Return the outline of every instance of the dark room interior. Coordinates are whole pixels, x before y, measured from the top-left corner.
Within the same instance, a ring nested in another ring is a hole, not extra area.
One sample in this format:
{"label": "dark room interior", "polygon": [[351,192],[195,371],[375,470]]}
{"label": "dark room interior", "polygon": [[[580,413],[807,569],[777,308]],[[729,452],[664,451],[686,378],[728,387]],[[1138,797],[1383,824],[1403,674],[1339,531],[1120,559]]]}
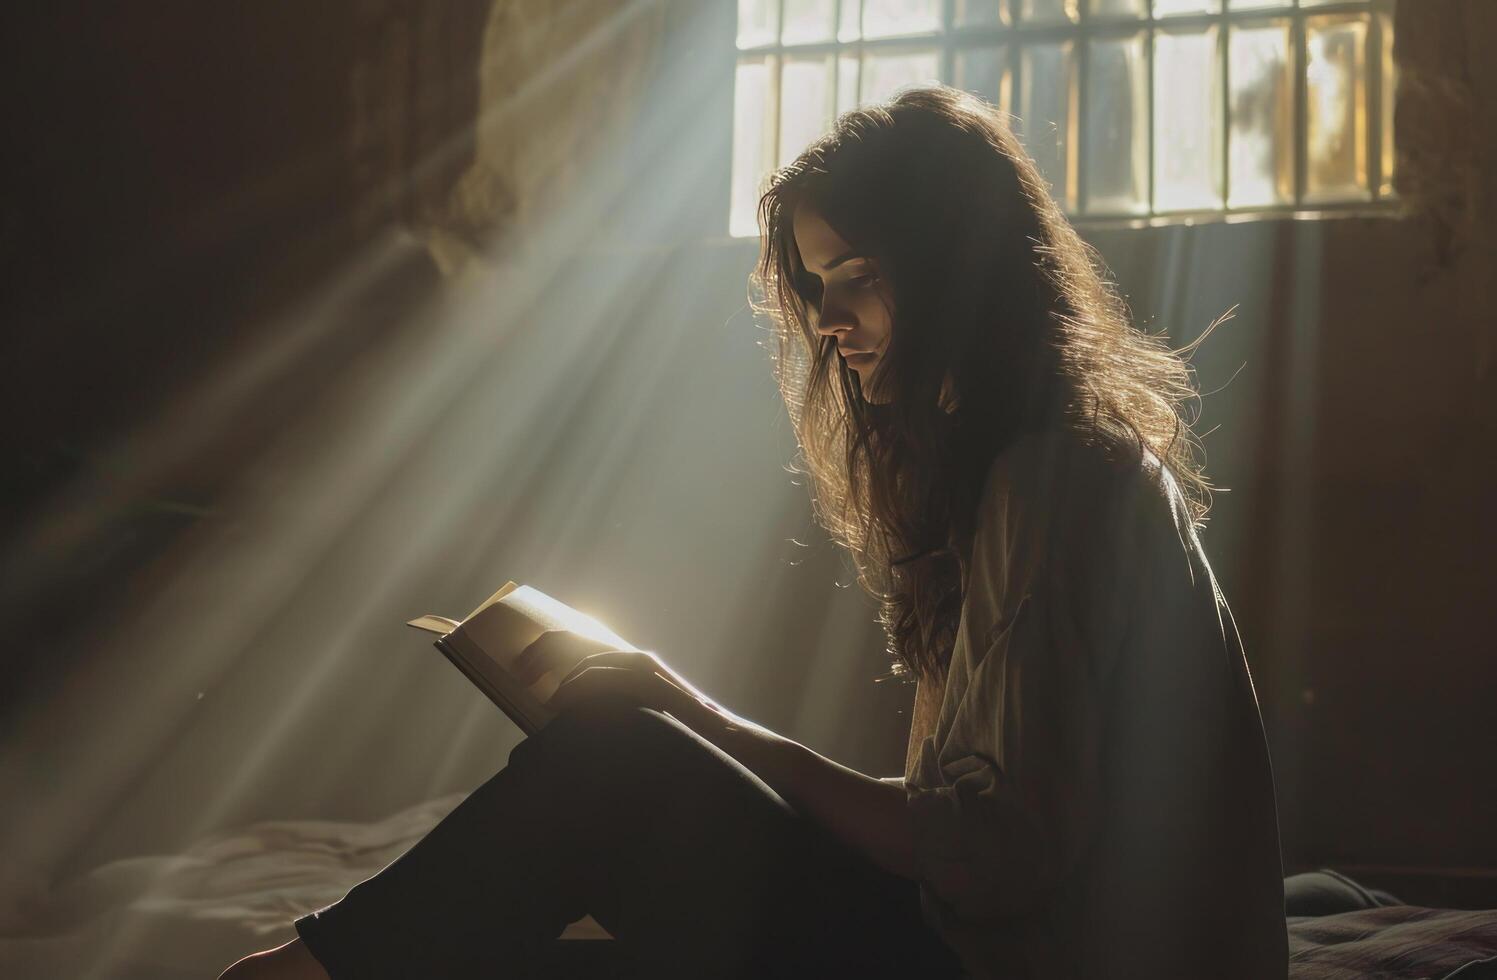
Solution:
{"label": "dark room interior", "polygon": [[[423,614],[462,615],[509,579],[545,590],[664,657],[722,704],[857,771],[886,778],[904,767],[916,686],[891,671],[875,603],[813,513],[763,331],[745,291],[760,242],[731,225],[730,202],[787,153],[741,145],[751,71],[782,58],[780,141],[799,117],[824,130],[843,97],[795,110],[790,33],[759,51],[727,0],[333,0],[312,4],[159,2],[133,5],[17,4],[4,13],[4,331],[7,369],[0,592],[6,643],[0,697],[0,975],[19,977],[208,977],[242,956],[295,938],[290,919],[329,904],[393,859],[505,762],[525,735],[405,622]],[[1284,876],[1328,868],[1446,919],[1440,938],[1387,932],[1389,966],[1350,972],[1333,936],[1290,925],[1290,977],[1444,976],[1497,951],[1497,653],[1490,625],[1497,573],[1497,5],[1486,0],[1232,1],[1175,26],[1158,0],[1136,29],[1147,40],[1281,28],[1303,54],[1342,28],[1356,43],[1353,184],[1317,192],[1316,62],[1286,89],[1287,174],[1268,204],[1217,193],[1214,205],[1169,207],[1165,50],[1152,47],[1153,144],[1138,206],[1109,213],[1086,135],[1102,48],[1087,59],[1050,179],[1067,215],[1109,268],[1139,327],[1182,347],[1211,331],[1192,356],[1212,500],[1202,539],[1242,637],[1272,761]],[[945,1],[929,43],[942,80],[962,87],[961,19],[990,7],[1009,63],[966,86],[1023,118],[1041,91],[1027,46],[1134,35],[1071,0],[1056,27],[1027,25],[1043,0]],[[822,47],[877,52],[870,11],[922,7],[867,1],[861,36]],[[562,941],[605,948],[610,935],[591,917],[570,925]],[[612,975],[594,951],[571,975]]]}

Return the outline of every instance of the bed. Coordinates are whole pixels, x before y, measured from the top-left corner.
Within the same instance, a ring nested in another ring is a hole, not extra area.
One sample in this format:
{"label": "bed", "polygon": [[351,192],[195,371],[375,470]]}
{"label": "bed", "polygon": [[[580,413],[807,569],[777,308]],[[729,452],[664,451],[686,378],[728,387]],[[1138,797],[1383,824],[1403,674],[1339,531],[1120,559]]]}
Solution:
{"label": "bed", "polygon": [[[8,900],[0,924],[0,976],[40,980],[89,977],[98,980],[198,980],[212,976],[240,955],[291,939],[290,919],[328,904],[397,857],[463,798],[459,794],[435,799],[369,824],[328,821],[272,821],[205,838],[178,855],[140,857],[114,861],[42,893]],[[1474,911],[1398,905],[1315,917],[1288,918],[1292,980],[1349,980],[1374,977],[1392,980],[1462,980],[1497,977],[1497,910]],[[558,944],[558,976],[609,976],[611,938],[591,919],[569,925]]]}

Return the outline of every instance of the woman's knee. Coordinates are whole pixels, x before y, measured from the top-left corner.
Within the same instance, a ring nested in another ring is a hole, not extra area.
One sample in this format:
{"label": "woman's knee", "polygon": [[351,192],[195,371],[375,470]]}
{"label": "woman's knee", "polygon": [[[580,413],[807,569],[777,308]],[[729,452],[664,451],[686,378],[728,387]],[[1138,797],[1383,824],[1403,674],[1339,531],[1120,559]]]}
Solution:
{"label": "woman's knee", "polygon": [[657,710],[624,702],[600,700],[570,704],[538,732],[521,741],[510,751],[509,765],[523,764],[530,758],[560,755],[575,763],[587,762],[613,766],[627,763],[629,759],[656,760],[672,746],[692,737],[676,720]]}
{"label": "woman's knee", "polygon": [[261,952],[241,959],[222,972],[218,980],[329,980],[329,975],[301,941],[297,939],[274,949]]}
{"label": "woman's knee", "polygon": [[1322,868],[1289,876],[1284,881],[1286,916],[1319,916],[1379,907],[1401,903],[1387,892],[1368,888],[1334,869]]}

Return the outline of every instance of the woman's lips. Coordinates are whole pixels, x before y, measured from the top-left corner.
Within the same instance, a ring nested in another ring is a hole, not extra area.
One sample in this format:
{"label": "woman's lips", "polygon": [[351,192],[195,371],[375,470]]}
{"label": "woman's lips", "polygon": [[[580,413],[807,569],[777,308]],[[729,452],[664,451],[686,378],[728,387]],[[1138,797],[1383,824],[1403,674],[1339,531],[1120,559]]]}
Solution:
{"label": "woman's lips", "polygon": [[855,354],[848,354],[844,355],[844,361],[850,366],[856,367],[872,363],[877,358],[877,354],[872,352],[866,352]]}

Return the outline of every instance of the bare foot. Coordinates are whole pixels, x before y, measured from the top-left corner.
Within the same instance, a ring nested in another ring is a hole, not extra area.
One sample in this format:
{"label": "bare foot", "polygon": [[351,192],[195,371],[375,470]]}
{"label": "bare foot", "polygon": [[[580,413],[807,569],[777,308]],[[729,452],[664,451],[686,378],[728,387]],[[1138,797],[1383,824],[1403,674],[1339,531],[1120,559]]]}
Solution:
{"label": "bare foot", "polygon": [[328,974],[299,938],[277,948],[253,954],[234,963],[220,975],[219,980],[331,980]]}

